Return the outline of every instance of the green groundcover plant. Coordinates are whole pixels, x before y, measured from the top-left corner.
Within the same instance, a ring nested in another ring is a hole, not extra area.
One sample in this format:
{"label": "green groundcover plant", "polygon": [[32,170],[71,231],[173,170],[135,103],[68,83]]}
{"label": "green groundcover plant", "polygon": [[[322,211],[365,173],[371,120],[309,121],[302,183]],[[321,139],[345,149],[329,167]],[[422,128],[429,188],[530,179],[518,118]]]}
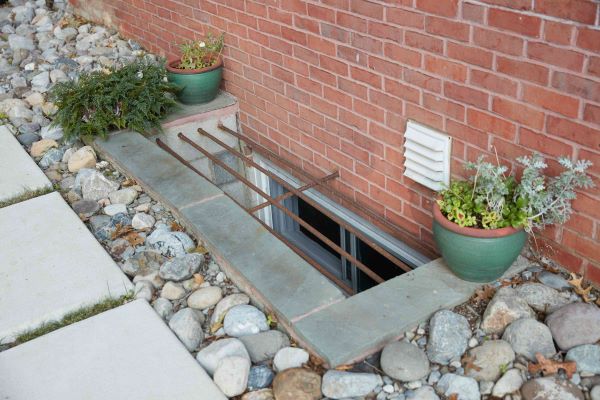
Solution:
{"label": "green groundcover plant", "polygon": [[113,68],[81,74],[76,81],[68,81],[56,84],[51,91],[51,98],[58,107],[53,124],[62,126],[66,138],[70,138],[88,135],[106,137],[109,131],[116,129],[130,129],[141,133],[151,128],[160,126],[158,121],[177,104],[172,95],[178,88],[166,80],[166,73],[163,63],[154,63],[140,60],[119,68]]}
{"label": "green groundcover plant", "polygon": [[519,182],[513,173],[507,175],[508,167],[485,162],[482,156],[475,162],[467,162],[464,168],[475,172],[468,180],[452,180],[448,188],[441,192],[437,202],[443,215],[451,221],[463,227],[472,227],[486,229],[494,229],[506,227],[523,228],[527,231],[553,224],[562,224],[568,220],[572,212],[571,203],[576,197],[576,189],[593,187],[592,180],[586,171],[593,164],[586,160],[572,161],[566,157],[559,158],[559,163],[564,169],[558,176],[548,177],[543,172],[547,165],[543,157],[537,153],[532,156],[517,158],[517,162],[524,168]]}

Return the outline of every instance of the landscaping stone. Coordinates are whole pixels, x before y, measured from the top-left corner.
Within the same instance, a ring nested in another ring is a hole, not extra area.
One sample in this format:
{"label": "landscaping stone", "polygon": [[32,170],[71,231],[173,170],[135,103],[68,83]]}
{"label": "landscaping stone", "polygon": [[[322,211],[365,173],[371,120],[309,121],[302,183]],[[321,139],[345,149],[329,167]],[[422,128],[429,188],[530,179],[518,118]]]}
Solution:
{"label": "landscaping stone", "polygon": [[275,400],[275,398],[271,389],[264,389],[256,391],[250,392],[249,392],[243,395],[241,399],[242,400]]}
{"label": "landscaping stone", "polygon": [[39,157],[43,156],[46,152],[52,148],[57,148],[58,146],[57,141],[50,139],[43,139],[33,143],[31,148],[30,153],[32,157]]}
{"label": "landscaping stone", "polygon": [[84,168],[94,168],[96,164],[96,155],[91,146],[85,146],[74,152],[69,158],[68,161],[68,167],[69,171],[73,172],[77,172]]}
{"label": "landscaping stone", "polygon": [[590,394],[591,400],[600,400],[600,385],[596,385],[598,386],[594,386],[590,392]]}
{"label": "landscaping stone", "polygon": [[231,338],[217,340],[198,352],[196,359],[205,370],[212,376],[215,372],[221,360],[233,356],[245,358],[251,360],[243,343],[239,339]]}
{"label": "landscaping stone", "polygon": [[312,371],[301,368],[292,368],[277,374],[273,382],[273,393],[277,400],[321,400],[321,376]]}
{"label": "landscaping stone", "polygon": [[559,292],[554,289],[539,283],[525,283],[515,289],[516,293],[527,302],[527,304],[535,310],[541,312],[552,312],[569,303],[569,300],[561,296]]}
{"label": "landscaping stone", "polygon": [[450,373],[443,375],[437,385],[437,389],[438,393],[448,396],[454,394],[458,395],[457,400],[480,400],[480,396],[479,387],[475,379],[468,377],[461,376],[456,374]]}
{"label": "landscaping stone", "polygon": [[253,335],[241,336],[240,339],[244,344],[248,352],[253,363],[260,363],[272,359],[279,350],[290,345],[289,338],[283,333],[277,330],[268,330],[270,331],[261,332]]}
{"label": "landscaping stone", "polygon": [[149,214],[137,212],[132,219],[132,227],[137,230],[146,230],[150,229],[154,226],[155,222],[155,218]]}
{"label": "landscaping stone", "polygon": [[202,288],[195,291],[188,297],[187,301],[188,307],[199,309],[205,309],[214,306],[222,297],[222,289],[217,286],[211,286]]}
{"label": "landscaping stone", "polygon": [[112,204],[123,204],[128,205],[132,203],[137,197],[138,193],[134,188],[129,187],[111,192],[108,196]]}
{"label": "landscaping stone", "polygon": [[167,321],[172,317],[173,313],[173,307],[172,302],[162,297],[158,297],[153,304],[153,308],[161,318]]}
{"label": "landscaping stone", "polygon": [[592,344],[600,340],[600,308],[592,304],[578,303],[572,303],[561,308],[549,315],[546,320],[546,324],[549,328],[556,343],[560,349],[565,351],[577,346],[585,344]]}
{"label": "landscaping stone", "polygon": [[193,241],[187,234],[178,231],[172,232],[165,229],[157,229],[146,239],[147,244],[157,250],[162,254],[168,257],[179,257],[184,255],[189,251],[193,250],[195,246]]}
{"label": "landscaping stone", "polygon": [[94,200],[96,201],[108,197],[109,194],[119,188],[119,184],[106,178],[103,174],[95,170],[90,170],[93,171],[81,178],[81,191],[84,199],[89,200]]}
{"label": "landscaping stone", "polygon": [[390,343],[384,347],[381,355],[380,362],[382,370],[389,376],[398,380],[408,382],[418,380],[426,376],[429,372],[429,361],[424,351],[418,347],[406,342],[400,341]]}
{"label": "landscaping stone", "polygon": [[469,350],[469,355],[473,361],[474,368],[470,368],[467,374],[478,381],[495,381],[500,377],[502,368],[513,362],[515,358],[515,354],[509,343],[503,340],[492,340],[485,341],[482,345]]}
{"label": "landscaping stone", "polygon": [[575,361],[577,364],[577,371],[581,373],[600,375],[600,345],[593,344],[595,345],[587,344],[589,345],[581,345],[570,349],[566,355],[565,360],[570,361]]}
{"label": "landscaping stone", "polygon": [[420,388],[419,388],[414,391],[410,397],[407,397],[407,399],[412,400],[440,400],[439,396],[436,394],[434,389],[430,386],[424,386]]}
{"label": "landscaping stone", "polygon": [[286,347],[279,350],[276,354],[273,360],[273,366],[276,372],[281,372],[287,369],[296,368],[300,367],[304,364],[309,361],[309,356],[308,352],[303,349],[292,347]]}
{"label": "landscaping stone", "polygon": [[100,208],[98,202],[91,200],[81,200],[72,204],[73,209],[77,214],[85,217],[89,217],[97,212]]}
{"label": "landscaping stone", "polygon": [[[167,258],[157,251],[151,250],[143,250],[135,253],[133,256],[126,260],[122,267],[123,272],[130,276],[141,275],[146,275],[158,271],[161,265],[167,261]],[[105,217],[103,216],[98,216],[92,218]]]}
{"label": "landscaping stone", "polygon": [[149,302],[152,300],[154,289],[153,285],[147,281],[139,281],[135,284],[134,291],[136,299],[143,299]]}
{"label": "landscaping stone", "polygon": [[201,313],[198,312],[189,308],[184,308],[175,313],[171,318],[169,322],[169,326],[171,329],[189,351],[194,351],[201,343],[204,337],[202,326],[203,321],[204,323],[204,318]]}
{"label": "landscaping stone", "polygon": [[489,334],[493,333],[497,334],[501,334],[510,323],[521,318],[534,318],[535,314],[524,299],[519,296],[515,290],[509,287],[503,287],[498,290],[488,305],[483,315],[481,326],[482,330]]}
{"label": "landscaping stone", "polygon": [[[40,140],[39,136],[33,132],[25,132],[17,136],[17,140],[23,145],[28,147],[29,146],[33,143]],[[20,132],[21,130],[22,129],[24,125],[20,126]]]}
{"label": "landscaping stone", "polygon": [[250,299],[246,294],[241,293],[237,293],[225,297],[221,300],[219,302],[216,306],[211,317],[211,325],[222,321],[226,313],[233,307],[239,305],[244,305],[248,304]]}
{"label": "landscaping stone", "polygon": [[40,132],[40,136],[44,139],[60,140],[63,136],[63,131],[61,127],[60,126],[56,126],[48,125],[49,126],[42,127]]}
{"label": "landscaping stone", "polygon": [[123,204],[111,204],[104,207],[103,212],[107,215],[112,217],[118,214],[126,214],[127,212],[127,207]]}
{"label": "landscaping stone", "polygon": [[549,328],[545,325],[532,318],[524,318],[513,322],[507,327],[502,337],[506,341],[511,345],[515,353],[523,356],[532,361],[536,361],[535,354],[540,352],[544,357],[551,358],[556,352]]}
{"label": "landscaping stone", "polygon": [[34,50],[35,46],[33,40],[30,38],[14,34],[8,35],[8,42],[11,49],[16,50],[24,49],[25,50]]}
{"label": "landscaping stone", "polygon": [[521,373],[520,369],[509,369],[496,383],[492,391],[493,396],[501,398],[508,394],[514,393],[520,389],[524,382]]}
{"label": "landscaping stone", "polygon": [[357,373],[333,370],[329,370],[324,375],[322,379],[322,394],[333,399],[340,399],[365,396],[372,392],[377,386],[383,384],[382,378],[378,375],[369,373]]}
{"label": "landscaping stone", "polygon": [[266,317],[262,312],[255,307],[250,305],[237,305],[230,309],[225,316],[223,326],[226,333],[230,336],[237,337],[255,334],[259,332],[269,330]]}
{"label": "landscaping stone", "polygon": [[252,391],[262,389],[269,387],[272,383],[275,376],[274,372],[266,365],[259,365],[251,367],[248,379],[247,389]]}
{"label": "landscaping stone", "polygon": [[186,254],[172,259],[166,262],[160,267],[159,272],[160,277],[167,280],[177,281],[178,282],[191,278],[195,272],[197,272],[204,259],[203,255],[196,253]]}
{"label": "landscaping stone", "polygon": [[161,297],[170,300],[178,300],[185,296],[186,292],[184,288],[179,284],[168,281],[163,287],[161,293]]}
{"label": "landscaping stone", "polygon": [[226,396],[231,397],[240,395],[246,390],[250,366],[250,362],[249,358],[234,356],[223,358],[220,362],[214,373],[213,379],[215,383],[223,392]]}
{"label": "landscaping stone", "polygon": [[584,396],[581,390],[575,385],[567,381],[560,381],[555,378],[557,377],[544,377],[531,380],[525,383],[521,388],[521,394],[524,400],[584,400]]}
{"label": "landscaping stone", "polygon": [[43,156],[39,163],[39,165],[43,168],[47,168],[56,163],[60,162],[62,158],[63,154],[63,151],[59,149],[49,149]]}
{"label": "landscaping stone", "polygon": [[545,271],[538,276],[538,280],[542,283],[547,286],[558,290],[562,290],[571,288],[571,285],[567,281],[567,280],[560,275]]}
{"label": "landscaping stone", "polygon": [[471,336],[471,331],[467,319],[460,315],[448,310],[441,310],[434,314],[430,321],[429,334],[429,339],[427,343],[427,354],[430,360],[433,362],[445,365],[454,359],[460,358],[467,348],[469,339]]}

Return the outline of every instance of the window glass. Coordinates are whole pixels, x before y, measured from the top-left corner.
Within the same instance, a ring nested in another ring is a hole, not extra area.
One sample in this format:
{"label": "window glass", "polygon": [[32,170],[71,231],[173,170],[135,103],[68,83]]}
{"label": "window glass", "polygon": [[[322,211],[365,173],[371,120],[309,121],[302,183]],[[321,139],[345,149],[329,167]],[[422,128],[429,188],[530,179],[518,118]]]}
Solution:
{"label": "window glass", "polygon": [[[340,237],[340,226],[332,220],[300,198],[297,198],[298,206],[298,216],[337,245],[341,246]],[[330,247],[310,232],[304,227],[300,226],[299,228],[302,233],[312,240],[317,243],[338,259],[342,259],[339,253]]]}

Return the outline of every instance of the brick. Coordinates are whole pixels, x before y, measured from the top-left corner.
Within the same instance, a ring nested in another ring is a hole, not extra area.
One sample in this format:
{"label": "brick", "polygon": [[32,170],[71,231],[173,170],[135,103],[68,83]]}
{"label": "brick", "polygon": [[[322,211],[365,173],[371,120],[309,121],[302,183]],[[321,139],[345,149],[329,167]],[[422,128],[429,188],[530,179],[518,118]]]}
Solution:
{"label": "brick", "polygon": [[487,49],[497,51],[511,55],[519,55],[523,54],[524,40],[520,38],[507,34],[482,28],[474,27],[473,39],[476,44]]}
{"label": "brick", "polygon": [[461,41],[469,41],[469,33],[470,29],[468,24],[467,24],[433,16],[429,16],[426,18],[425,25],[426,31],[435,35],[451,38]]}
{"label": "brick", "polygon": [[439,39],[430,36],[415,32],[407,31],[405,34],[405,44],[411,47],[414,47],[418,49],[441,54],[443,51],[443,41]]}
{"label": "brick", "polygon": [[447,53],[450,58],[460,60],[473,65],[477,65],[486,68],[491,68],[493,59],[493,55],[491,52],[475,47],[466,46],[464,45],[451,42],[448,42],[447,47]]}
{"label": "brick", "polygon": [[441,115],[433,113],[426,109],[410,103],[407,103],[405,113],[407,118],[412,119],[423,124],[428,125],[439,130],[443,130],[443,119]]}
{"label": "brick", "polygon": [[536,130],[542,130],[544,123],[544,113],[527,106],[521,103],[517,103],[512,101],[496,97],[494,97],[492,104],[492,110],[496,113],[516,122],[520,123]]}
{"label": "brick", "polygon": [[587,24],[594,24],[595,22],[597,11],[597,3],[587,0],[536,0],[534,10],[537,12],[555,17]]}
{"label": "brick", "polygon": [[520,10],[532,10],[532,0],[480,0],[483,2],[488,4],[501,6],[515,9]]}
{"label": "brick", "polygon": [[593,220],[589,218],[577,213],[572,213],[568,221],[564,225],[564,227],[584,235],[591,238],[593,236],[594,228],[594,224]]}
{"label": "brick", "polygon": [[368,151],[369,153],[379,155],[377,156],[383,157],[384,152],[384,148],[383,144],[379,143],[380,142],[374,140],[370,137],[355,131],[352,140],[353,143],[362,148]]}
{"label": "brick", "polygon": [[398,42],[401,42],[403,37],[403,30],[397,26],[393,25],[385,24],[380,22],[374,21],[369,21],[368,26],[368,31],[369,35]]}
{"label": "brick", "polygon": [[350,37],[350,33],[346,30],[340,28],[336,26],[325,23],[320,23],[322,36],[330,39],[345,43],[349,43]]}
{"label": "brick", "polygon": [[481,108],[487,108],[489,98],[488,94],[478,90],[465,86],[454,84],[450,82],[444,82],[444,92],[445,96],[455,100]]}
{"label": "brick", "polygon": [[478,110],[469,108],[467,111],[467,123],[474,128],[489,132],[509,140],[514,140],[516,132],[516,128],[515,124],[487,113],[482,112]]}
{"label": "brick", "polygon": [[552,85],[555,88],[568,93],[590,100],[600,102],[600,82],[561,72],[555,72],[553,76]]}
{"label": "brick", "polygon": [[[402,146],[404,138],[402,134],[398,131],[389,129],[383,126],[373,122],[370,122],[369,127],[369,135],[381,142],[393,146]],[[387,148],[383,151],[387,154],[389,149]]]}
{"label": "brick", "polygon": [[539,37],[540,33],[541,20],[540,18],[519,13],[500,9],[493,8],[489,10],[488,19],[488,24],[492,26],[532,37]]}
{"label": "brick", "polygon": [[485,8],[479,5],[465,2],[466,3],[462,3],[462,15],[463,19],[471,21],[480,23],[484,23],[485,13]]}
{"label": "brick", "polygon": [[327,55],[334,56],[336,55],[336,47],[334,43],[329,40],[321,38],[321,37],[313,35],[307,35],[308,41],[308,47],[314,52],[322,53]]}
{"label": "brick", "polygon": [[358,114],[368,118],[375,121],[382,123],[385,121],[384,109],[370,102],[366,102],[355,98],[353,101],[353,110]]}
{"label": "brick", "polygon": [[307,34],[296,30],[285,27],[281,28],[282,37],[287,40],[290,41],[306,46],[307,44]]}
{"label": "brick", "polygon": [[467,73],[467,69],[464,65],[449,61],[445,59],[427,55],[425,57],[425,69],[430,72],[450,79],[462,82],[466,81]]}
{"label": "brick", "polygon": [[517,91],[517,83],[510,79],[498,75],[494,73],[472,69],[470,76],[470,83],[493,92],[504,94],[509,96],[516,97]]}
{"label": "brick", "polygon": [[537,105],[545,109],[553,111],[569,117],[577,117],[579,106],[579,100],[573,97],[571,97],[536,86],[525,85],[523,92],[523,99],[526,103]]}
{"label": "brick", "polygon": [[582,28],[578,28],[577,39],[577,46],[584,49],[590,50],[594,52],[600,52],[600,30],[596,29]]}
{"label": "brick", "polygon": [[[465,142],[478,147],[481,149],[487,149],[488,143],[488,136],[483,132],[479,130],[474,129],[468,126],[461,123],[450,120],[447,120],[446,125],[446,132],[454,138],[458,138]],[[461,168],[459,171],[463,169]]]}
{"label": "brick", "polygon": [[416,0],[416,5],[417,9],[424,11],[428,13],[450,17],[454,17],[457,15],[458,7],[458,0],[446,0],[442,1],[436,0]]}
{"label": "brick", "polygon": [[320,34],[320,26],[319,22],[305,17],[301,17],[298,15],[294,15],[294,26],[300,29],[306,30],[311,32],[315,34]]}
{"label": "brick", "polygon": [[518,78],[540,84],[545,85],[548,83],[549,69],[546,67],[524,61],[516,60],[499,56],[496,58],[496,67],[497,71],[508,75],[514,78]]}
{"label": "brick", "polygon": [[344,92],[345,92],[362,99],[366,99],[368,91],[367,87],[353,80],[340,78],[338,81],[338,88]]}
{"label": "brick", "polygon": [[591,104],[586,104],[584,110],[584,120],[590,122],[590,123],[594,123],[600,126],[600,106],[595,105]]}
{"label": "brick", "polygon": [[529,58],[541,61],[564,68],[576,71],[581,71],[583,67],[583,63],[584,59],[583,54],[574,51],[558,48],[544,43],[536,42],[529,42],[527,48],[527,53]]}
{"label": "brick", "polygon": [[552,138],[539,132],[536,132],[521,126],[519,133],[519,144],[544,154],[550,155],[555,157],[564,156],[571,156],[573,153],[573,146],[564,142]]}
{"label": "brick", "polygon": [[336,76],[329,72],[323,69],[311,66],[310,68],[310,78],[326,84],[331,86],[335,86],[337,81]]}
{"label": "brick", "polygon": [[365,18],[354,15],[341,12],[338,11],[336,14],[336,23],[341,26],[354,30],[365,33],[367,32],[367,21]]}
{"label": "brick", "polygon": [[320,66],[324,69],[341,76],[344,76],[348,75],[348,67],[347,63],[345,63],[334,58],[323,55],[319,55],[319,60]]}
{"label": "brick", "polygon": [[412,27],[422,29],[424,28],[424,16],[423,14],[404,9],[388,7],[386,10],[386,21],[402,26],[407,27]]}
{"label": "brick", "polygon": [[389,61],[375,57],[369,57],[369,68],[383,75],[386,75],[393,78],[400,79],[402,78],[404,67],[403,67],[397,63]]}
{"label": "brick", "polygon": [[355,48],[345,46],[337,45],[337,56],[342,59],[349,61],[353,63],[366,66],[368,63],[368,55],[364,52],[355,49]]}
{"label": "brick", "polygon": [[546,20],[544,24],[544,38],[548,41],[556,44],[565,45],[570,45],[573,31],[573,26],[565,24],[558,22]]}
{"label": "brick", "polygon": [[587,149],[582,148],[579,152],[579,158],[588,160],[594,163],[590,167],[588,171],[593,174],[600,176],[600,152],[593,152]]}
{"label": "brick", "polygon": [[[600,261],[600,253],[598,250],[600,243],[579,235],[569,230],[563,230],[562,244],[565,246],[586,257],[596,261]],[[598,208],[597,203],[594,207]]]}
{"label": "brick", "polygon": [[587,71],[589,73],[597,76],[600,77],[600,57],[590,57],[589,59]]}
{"label": "brick", "polygon": [[439,79],[419,72],[411,69],[404,69],[404,79],[407,83],[418,86],[433,92],[440,93],[442,86],[442,81]]}
{"label": "brick", "polygon": [[323,95],[325,99],[333,103],[341,106],[347,108],[352,108],[352,98],[348,95],[336,89],[327,86],[323,86]]}
{"label": "brick", "polygon": [[384,50],[385,56],[402,64],[417,67],[421,67],[421,55],[419,52],[405,48],[405,47],[390,43],[385,43]]}
{"label": "brick", "polygon": [[351,33],[351,45],[355,47],[366,51],[370,53],[379,54],[383,54],[383,44],[381,40],[367,36],[356,33]]}
{"label": "brick", "polygon": [[531,151],[523,147],[512,142],[507,141],[491,135],[491,143],[490,150],[496,154],[502,159],[510,160],[511,161],[518,157],[529,156],[531,153]]}
{"label": "brick", "polygon": [[417,89],[411,87],[395,80],[385,78],[385,92],[393,96],[418,104],[420,99],[420,91]]}
{"label": "brick", "polygon": [[353,12],[372,18],[380,20],[384,19],[383,18],[384,10],[383,5],[364,0],[350,0],[350,10]]}
{"label": "brick", "polygon": [[598,131],[589,127],[576,123],[568,119],[556,117],[551,115],[547,116],[546,130],[549,134],[563,138],[585,146],[594,151],[600,151],[600,135]]}
{"label": "brick", "polygon": [[335,10],[314,4],[307,3],[307,13],[309,16],[322,21],[326,21],[331,23],[335,23]]}
{"label": "brick", "polygon": [[360,68],[352,66],[350,69],[351,77],[359,81],[363,82],[376,88],[381,88],[382,80],[381,76]]}
{"label": "brick", "polygon": [[397,98],[391,96],[387,93],[371,89],[369,92],[369,100],[374,104],[384,109],[392,111],[399,114],[403,114],[403,102]]}
{"label": "brick", "polygon": [[465,117],[465,108],[462,104],[455,103],[440,97],[425,93],[423,95],[423,106],[428,109],[435,112],[448,116],[460,122],[464,121]]}

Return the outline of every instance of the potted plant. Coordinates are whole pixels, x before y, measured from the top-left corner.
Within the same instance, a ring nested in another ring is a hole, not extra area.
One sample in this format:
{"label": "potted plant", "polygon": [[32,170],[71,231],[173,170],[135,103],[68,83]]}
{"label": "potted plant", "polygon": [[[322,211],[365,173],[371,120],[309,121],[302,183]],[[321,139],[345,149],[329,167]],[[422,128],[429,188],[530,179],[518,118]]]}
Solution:
{"label": "potted plant", "polygon": [[453,180],[447,188],[441,191],[433,207],[434,220],[433,225],[434,240],[448,267],[461,279],[476,282],[489,282],[501,277],[519,255],[529,234],[548,225],[561,224],[567,221],[572,213],[571,201],[576,198],[575,188],[592,188],[593,182],[586,172],[591,162],[584,160],[574,162],[564,156],[558,160],[564,169],[559,176],[547,177],[542,173],[547,165],[541,155],[535,154],[531,157],[521,157],[516,160],[524,167],[521,178],[518,182],[514,173],[507,174],[507,167],[485,162],[482,156],[475,162],[465,163],[466,170],[476,171],[468,180]]}
{"label": "potted plant", "polygon": [[179,86],[180,90],[177,95],[178,100],[185,104],[199,104],[211,101],[216,97],[222,77],[223,61],[221,54],[224,44],[224,33],[216,37],[210,32],[204,40],[189,41],[180,45],[181,57],[168,63],[166,68],[169,81]]}

